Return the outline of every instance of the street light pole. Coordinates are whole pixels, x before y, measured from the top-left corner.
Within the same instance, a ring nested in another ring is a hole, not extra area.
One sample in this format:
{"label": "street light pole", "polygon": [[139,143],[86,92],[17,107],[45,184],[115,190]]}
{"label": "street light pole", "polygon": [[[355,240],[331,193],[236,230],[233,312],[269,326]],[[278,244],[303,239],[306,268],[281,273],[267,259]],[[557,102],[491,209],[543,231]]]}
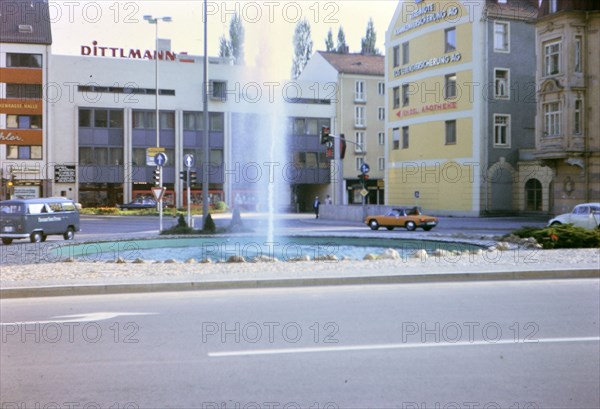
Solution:
{"label": "street light pole", "polygon": [[[159,105],[159,67],[158,62],[159,58],[158,27],[158,23],[161,19],[164,22],[171,22],[172,18],[168,16],[158,17],[154,17],[151,15],[144,15],[143,18],[151,24],[155,24],[155,105],[156,147],[160,148],[160,128]],[[159,219],[159,232],[162,232],[163,228],[163,206],[162,198],[158,201]],[[163,189],[162,167],[160,167],[160,179],[159,186]]]}
{"label": "street light pole", "polygon": [[203,14],[204,18],[204,58],[203,81],[203,106],[204,128],[202,171],[202,180],[203,226],[204,226],[208,217],[209,211],[209,174],[208,170],[210,157],[209,154],[209,134],[210,128],[209,124],[208,101],[208,65],[207,26],[207,0],[204,0],[204,10]]}

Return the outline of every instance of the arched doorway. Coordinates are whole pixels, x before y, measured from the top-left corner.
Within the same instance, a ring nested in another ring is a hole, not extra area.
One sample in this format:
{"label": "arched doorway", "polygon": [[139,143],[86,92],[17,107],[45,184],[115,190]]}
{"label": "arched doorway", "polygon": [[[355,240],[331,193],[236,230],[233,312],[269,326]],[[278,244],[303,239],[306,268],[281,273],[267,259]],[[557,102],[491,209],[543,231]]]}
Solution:
{"label": "arched doorway", "polygon": [[543,203],[542,186],[541,182],[537,179],[531,179],[526,182],[525,186],[526,206],[526,211],[542,211],[543,207],[542,208]]}

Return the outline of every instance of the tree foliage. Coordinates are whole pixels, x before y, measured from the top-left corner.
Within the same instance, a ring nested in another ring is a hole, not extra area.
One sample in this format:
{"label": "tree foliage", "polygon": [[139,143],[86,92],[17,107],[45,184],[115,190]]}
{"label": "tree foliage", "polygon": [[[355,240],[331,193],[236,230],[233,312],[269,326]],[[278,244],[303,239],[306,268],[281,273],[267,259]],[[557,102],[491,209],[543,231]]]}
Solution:
{"label": "tree foliage", "polygon": [[348,47],[346,43],[346,39],[344,31],[342,26],[340,26],[338,31],[337,40],[337,52],[340,53],[344,54],[348,53],[349,48]]}
{"label": "tree foliage", "polygon": [[335,52],[336,50],[333,38],[332,29],[330,28],[328,32],[327,36],[325,40],[325,45],[327,53],[328,52]]}
{"label": "tree foliage", "polygon": [[222,57],[233,58],[234,64],[239,65],[243,65],[245,56],[244,49],[245,31],[241,19],[237,13],[236,13],[231,20],[229,28],[229,39],[227,39],[225,35],[221,36],[219,40],[219,56]]}
{"label": "tree foliage", "polygon": [[379,51],[376,47],[376,33],[374,28],[374,24],[372,19],[370,17],[367,25],[365,37],[362,38],[361,43],[361,53],[367,55],[379,55]]}
{"label": "tree foliage", "polygon": [[297,79],[310,59],[312,54],[313,46],[313,42],[311,36],[311,29],[310,24],[306,18],[305,18],[297,22],[293,38],[294,52],[294,56],[292,64],[292,70],[291,74],[293,79]]}

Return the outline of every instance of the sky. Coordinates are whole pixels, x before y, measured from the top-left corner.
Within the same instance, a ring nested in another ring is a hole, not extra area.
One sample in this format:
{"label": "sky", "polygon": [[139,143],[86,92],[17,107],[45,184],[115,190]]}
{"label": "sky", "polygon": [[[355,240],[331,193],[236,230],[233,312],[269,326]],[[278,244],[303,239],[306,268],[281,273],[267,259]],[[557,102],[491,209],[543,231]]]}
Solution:
{"label": "sky", "polygon": [[[301,18],[306,18],[311,25],[313,45],[313,50],[324,50],[327,33],[331,27],[336,45],[338,29],[342,26],[351,52],[360,52],[361,38],[365,36],[369,16],[373,19],[377,37],[377,48],[384,53],[385,34],[398,2],[397,0],[365,0],[321,1],[311,0],[289,1],[215,1],[208,0],[208,43],[209,55],[214,56],[218,55],[220,36],[228,34],[229,22],[235,10],[240,14],[245,31],[245,60],[248,65],[256,65],[256,59],[269,58],[282,78],[289,78],[293,54],[293,35],[296,24]],[[203,1],[164,0],[134,1],[101,0],[91,1],[50,1],[50,19],[52,23],[53,53],[58,54],[79,55],[82,45],[91,45],[92,41],[97,41],[99,46],[126,48],[154,49],[155,39],[155,27],[144,20],[143,16],[148,14],[157,17],[170,16],[173,22],[159,22],[158,38],[170,38],[172,51],[203,55]]]}

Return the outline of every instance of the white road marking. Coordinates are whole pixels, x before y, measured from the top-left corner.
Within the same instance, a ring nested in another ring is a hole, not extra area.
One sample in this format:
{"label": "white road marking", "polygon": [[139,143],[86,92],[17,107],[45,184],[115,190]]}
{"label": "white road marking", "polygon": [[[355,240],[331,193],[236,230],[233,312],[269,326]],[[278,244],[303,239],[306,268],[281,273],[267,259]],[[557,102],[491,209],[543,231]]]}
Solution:
{"label": "white road marking", "polygon": [[237,351],[215,352],[208,353],[208,357],[230,357],[245,356],[268,355],[313,353],[332,352],[363,351],[397,349],[424,348],[467,346],[496,345],[519,344],[567,343],[570,342],[600,342],[600,337],[570,337],[566,338],[550,338],[519,342],[512,340],[500,340],[496,342],[488,341],[468,341],[452,343],[445,342],[441,343],[408,343],[359,345],[349,346],[315,347],[299,348],[267,349]]}
{"label": "white road marking", "polygon": [[0,323],[0,326],[17,325],[28,325],[43,324],[69,322],[91,322],[107,320],[122,316],[134,316],[153,315],[157,315],[157,313],[140,313],[118,312],[97,312],[95,313],[79,314],[50,317],[52,318],[50,320],[40,321],[29,321],[8,323],[4,322]]}

